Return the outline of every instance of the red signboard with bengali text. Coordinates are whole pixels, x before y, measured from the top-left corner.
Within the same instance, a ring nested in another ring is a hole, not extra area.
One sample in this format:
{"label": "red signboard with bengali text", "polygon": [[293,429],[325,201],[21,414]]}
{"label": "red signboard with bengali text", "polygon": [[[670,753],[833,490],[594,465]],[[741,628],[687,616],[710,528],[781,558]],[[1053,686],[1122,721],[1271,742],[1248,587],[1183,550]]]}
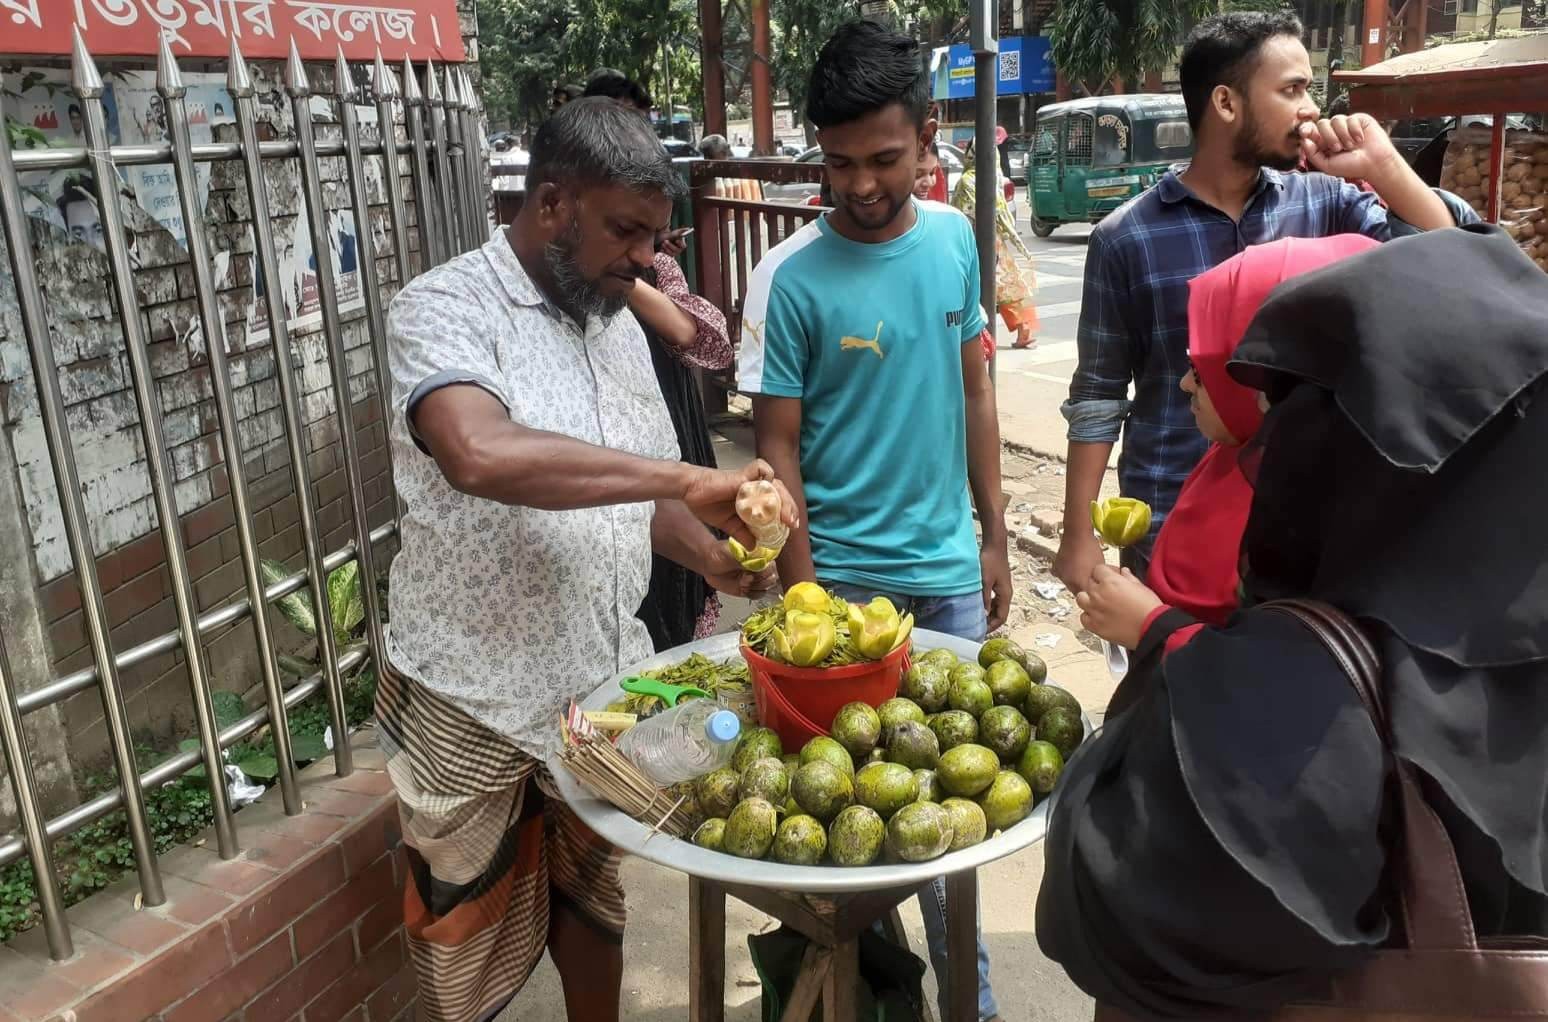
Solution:
{"label": "red signboard with bengali text", "polygon": [[461,62],[465,57],[455,0],[0,0],[0,53],[18,55],[54,55],[70,53],[73,30],[79,26],[92,56],[154,56],[162,33],[167,35],[176,56],[225,58],[233,38],[248,59],[285,58],[294,39],[304,60],[333,60],[341,48],[349,61],[373,60],[379,51],[389,62],[404,59]]}

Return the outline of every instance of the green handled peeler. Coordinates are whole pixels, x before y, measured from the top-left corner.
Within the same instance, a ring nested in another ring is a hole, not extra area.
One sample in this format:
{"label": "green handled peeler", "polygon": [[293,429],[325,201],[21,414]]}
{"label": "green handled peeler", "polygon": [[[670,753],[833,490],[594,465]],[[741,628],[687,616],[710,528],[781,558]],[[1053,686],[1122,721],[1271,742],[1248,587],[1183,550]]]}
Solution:
{"label": "green handled peeler", "polygon": [[710,693],[695,686],[669,684],[656,679],[636,676],[625,679],[620,683],[621,690],[633,694],[656,696],[667,707],[674,707],[679,699],[685,696],[701,698],[710,698]]}

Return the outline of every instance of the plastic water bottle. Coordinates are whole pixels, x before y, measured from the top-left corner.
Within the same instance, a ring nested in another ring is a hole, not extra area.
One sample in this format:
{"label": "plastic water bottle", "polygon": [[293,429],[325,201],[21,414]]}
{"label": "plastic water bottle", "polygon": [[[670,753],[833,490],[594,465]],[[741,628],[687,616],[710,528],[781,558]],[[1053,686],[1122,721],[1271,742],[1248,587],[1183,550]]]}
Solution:
{"label": "plastic water bottle", "polygon": [[693,779],[727,764],[730,760],[742,727],[735,713],[720,706],[712,699],[694,698],[681,701],[674,707],[637,723],[622,735],[618,743],[619,750],[654,782],[663,787]]}

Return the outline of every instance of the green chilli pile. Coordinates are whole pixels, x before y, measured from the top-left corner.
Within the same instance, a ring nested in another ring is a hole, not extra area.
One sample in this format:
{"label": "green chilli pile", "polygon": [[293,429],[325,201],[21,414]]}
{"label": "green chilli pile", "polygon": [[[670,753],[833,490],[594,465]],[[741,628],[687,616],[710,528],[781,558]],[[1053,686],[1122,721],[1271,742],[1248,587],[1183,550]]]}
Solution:
{"label": "green chilli pile", "polygon": [[[739,657],[721,663],[696,652],[683,661],[669,666],[640,672],[641,676],[658,680],[668,684],[698,687],[726,704],[734,704],[745,699],[750,701],[750,682],[746,662]],[[660,712],[666,707],[656,695],[630,694],[608,705],[607,711],[635,714],[640,720]]]}

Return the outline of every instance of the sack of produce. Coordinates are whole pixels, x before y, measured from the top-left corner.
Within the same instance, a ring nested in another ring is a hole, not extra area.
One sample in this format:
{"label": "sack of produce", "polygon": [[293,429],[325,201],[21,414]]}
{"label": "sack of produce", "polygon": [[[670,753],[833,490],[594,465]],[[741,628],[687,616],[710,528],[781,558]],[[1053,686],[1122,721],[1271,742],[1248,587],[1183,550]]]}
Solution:
{"label": "sack of produce", "polygon": [[[1507,131],[1500,191],[1500,224],[1540,268],[1548,272],[1548,135],[1523,131]],[[1456,194],[1483,216],[1486,211],[1489,188],[1491,129],[1485,126],[1471,125],[1455,131],[1443,159],[1441,187]]]}

